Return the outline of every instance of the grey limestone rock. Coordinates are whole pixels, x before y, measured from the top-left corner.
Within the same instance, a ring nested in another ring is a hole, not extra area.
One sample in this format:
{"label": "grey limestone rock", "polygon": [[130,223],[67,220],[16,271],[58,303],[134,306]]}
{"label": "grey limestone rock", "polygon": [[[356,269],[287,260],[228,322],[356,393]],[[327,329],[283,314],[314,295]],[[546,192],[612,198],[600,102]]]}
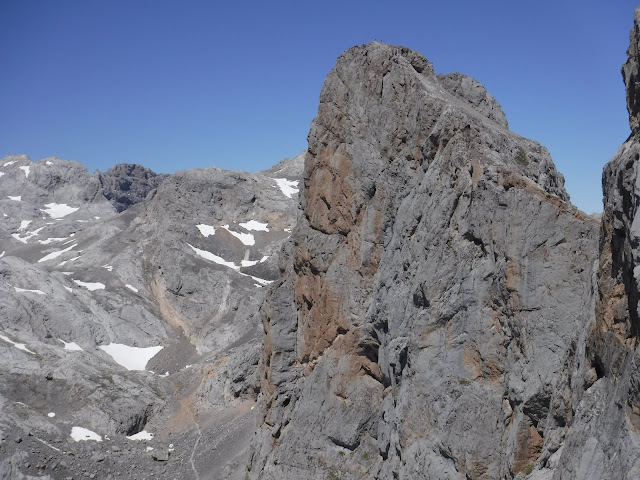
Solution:
{"label": "grey limestone rock", "polygon": [[445,74],[438,75],[438,78],[443,87],[451,93],[462,100],[467,102],[472,105],[474,109],[505,128],[508,128],[508,123],[506,117],[499,104],[486,90],[479,82],[469,76],[458,73]]}
{"label": "grey limestone rock", "polygon": [[461,76],[436,76],[426,58],[406,48],[373,43],[344,52],[323,85],[318,113],[311,127],[300,202],[303,213],[280,259],[285,276],[275,284],[261,310],[266,337],[261,360],[260,423],[252,447],[248,476],[257,479],[332,478],[385,479],[510,478],[533,469],[559,448],[567,419],[549,415],[553,405],[563,403],[554,394],[565,379],[566,364],[593,315],[593,281],[597,255],[598,223],[572,206],[546,149],[509,131],[499,109],[481,87]]}

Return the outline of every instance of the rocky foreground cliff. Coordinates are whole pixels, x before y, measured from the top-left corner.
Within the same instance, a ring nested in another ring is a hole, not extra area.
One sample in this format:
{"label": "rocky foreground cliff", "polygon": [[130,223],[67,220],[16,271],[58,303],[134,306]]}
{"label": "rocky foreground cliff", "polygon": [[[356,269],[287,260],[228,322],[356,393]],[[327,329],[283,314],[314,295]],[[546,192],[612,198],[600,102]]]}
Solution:
{"label": "rocky foreground cliff", "polygon": [[476,81],[462,75],[436,75],[425,57],[406,48],[373,43],[344,52],[324,83],[319,109],[310,131],[301,202],[303,213],[280,261],[287,275],[272,289],[261,311],[266,334],[261,363],[261,423],[253,447],[249,476],[256,479],[340,478],[377,479],[513,478],[516,474],[553,468],[572,415],[564,400],[565,371],[593,318],[599,223],[573,207],[545,147],[512,133],[498,104]]}

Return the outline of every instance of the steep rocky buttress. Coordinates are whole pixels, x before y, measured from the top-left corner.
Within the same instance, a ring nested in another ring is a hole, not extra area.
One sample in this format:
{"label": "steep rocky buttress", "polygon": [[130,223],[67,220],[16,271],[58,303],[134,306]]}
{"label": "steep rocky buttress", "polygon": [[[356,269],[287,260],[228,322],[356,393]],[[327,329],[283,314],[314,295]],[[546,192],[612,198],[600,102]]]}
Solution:
{"label": "steep rocky buttress", "polygon": [[319,109],[310,131],[301,202],[303,213],[279,263],[285,272],[261,308],[266,337],[261,364],[261,423],[253,443],[248,475],[255,479],[313,479],[336,478],[379,479],[511,478],[520,472],[547,475],[555,464],[571,418],[566,371],[588,325],[593,321],[598,222],[573,207],[545,147],[510,132],[501,108],[478,82],[459,74],[436,76],[426,58],[406,48],[373,43],[346,51],[329,74],[322,89]]}

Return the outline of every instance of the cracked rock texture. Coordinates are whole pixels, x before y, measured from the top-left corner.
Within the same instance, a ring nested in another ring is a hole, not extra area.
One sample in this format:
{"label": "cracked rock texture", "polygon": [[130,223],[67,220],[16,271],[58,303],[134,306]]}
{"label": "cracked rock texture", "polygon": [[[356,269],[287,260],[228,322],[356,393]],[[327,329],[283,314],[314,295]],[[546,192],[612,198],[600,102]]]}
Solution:
{"label": "cracked rock texture", "polygon": [[544,146],[510,132],[500,107],[478,82],[459,74],[437,76],[424,56],[407,48],[371,43],[342,53],[323,86],[317,115],[311,127],[300,202],[303,212],[279,262],[284,274],[267,297],[261,312],[266,335],[261,358],[260,422],[252,446],[248,477],[255,479],[486,479],[509,478],[532,471],[546,477],[571,420],[570,393],[558,388],[567,382],[566,372],[594,315],[594,280],[597,267],[598,222],[570,205],[563,181]]}

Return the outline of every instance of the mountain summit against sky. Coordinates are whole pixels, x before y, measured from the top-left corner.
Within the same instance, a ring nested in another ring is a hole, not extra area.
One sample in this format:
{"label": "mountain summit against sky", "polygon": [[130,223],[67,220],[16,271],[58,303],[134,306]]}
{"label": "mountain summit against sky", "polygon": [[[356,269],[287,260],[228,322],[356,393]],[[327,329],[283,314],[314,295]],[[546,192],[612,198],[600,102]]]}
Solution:
{"label": "mountain summit against sky", "polygon": [[423,55],[409,48],[373,42],[344,51],[326,78],[304,152],[256,174],[211,168],[161,175],[129,163],[91,174],[80,164],[51,157],[33,163],[25,156],[4,157],[0,165],[0,478],[176,478],[244,480],[555,479],[639,478],[640,383],[634,355],[638,347],[639,253],[635,218],[640,196],[635,182],[640,154],[636,103],[640,37],[639,7],[624,72],[632,134],[604,170],[605,210],[602,218],[585,214],[571,204],[563,181],[546,148],[513,132],[499,103],[478,81],[459,73],[440,75]]}

